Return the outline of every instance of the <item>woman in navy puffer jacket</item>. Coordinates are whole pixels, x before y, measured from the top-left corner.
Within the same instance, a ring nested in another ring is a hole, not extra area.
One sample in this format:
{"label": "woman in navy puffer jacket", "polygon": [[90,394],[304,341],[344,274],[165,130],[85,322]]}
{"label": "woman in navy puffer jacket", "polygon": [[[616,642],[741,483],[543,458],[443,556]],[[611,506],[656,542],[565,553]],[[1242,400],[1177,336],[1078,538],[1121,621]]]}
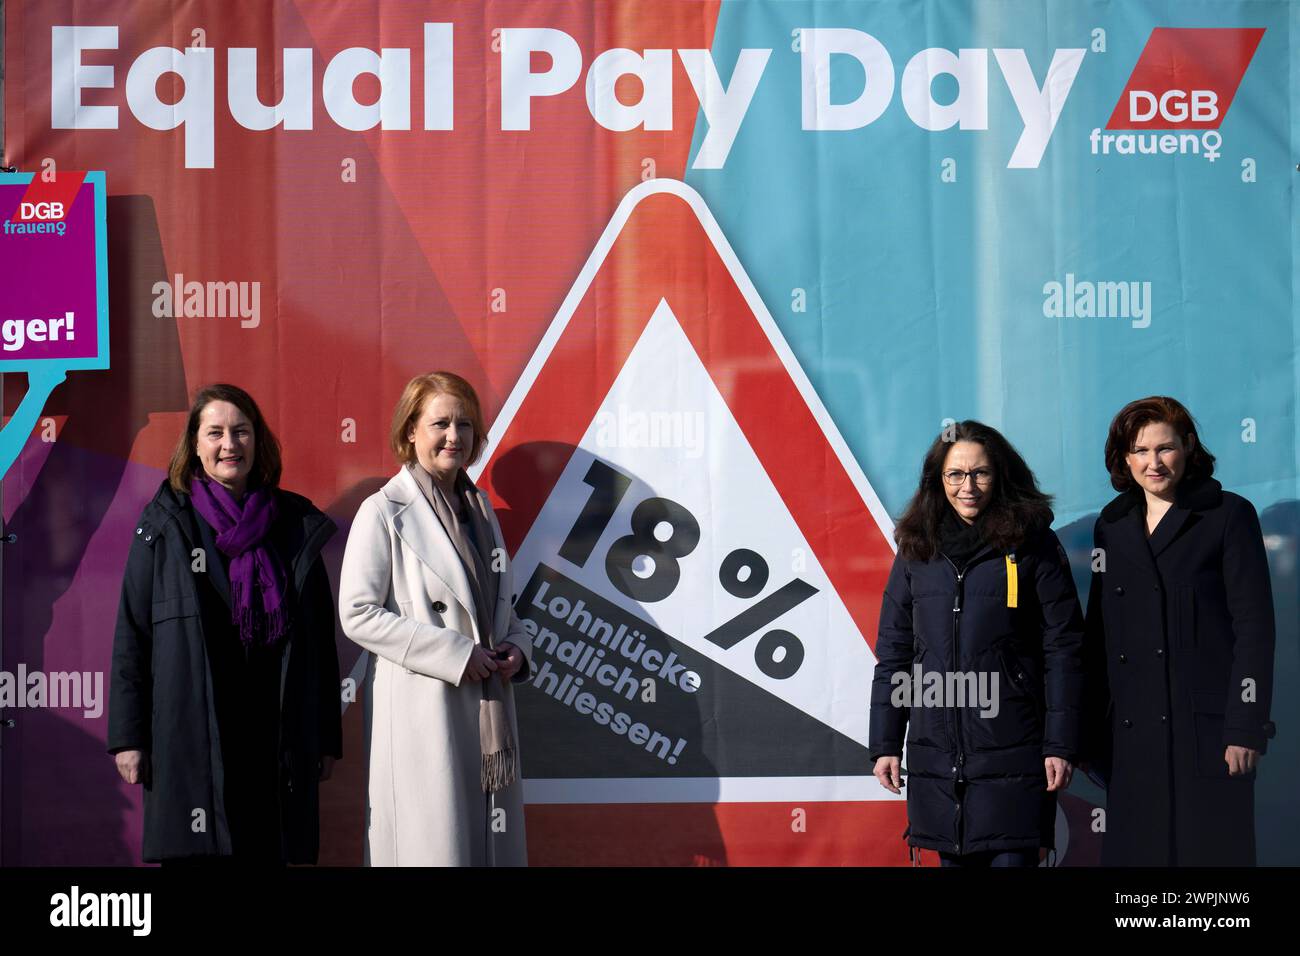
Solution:
{"label": "woman in navy puffer jacket", "polygon": [[870,751],[877,780],[898,794],[906,736],[908,845],[938,851],[943,865],[1036,866],[1040,848],[1053,848],[1056,793],[1068,787],[1078,749],[1082,687],[1082,617],[1066,554],[1050,527],[1052,512],[1027,465],[1001,434],[980,422],[964,421],[946,430],[926,453],[919,488],[895,531],[899,547],[882,602],[871,703]]}

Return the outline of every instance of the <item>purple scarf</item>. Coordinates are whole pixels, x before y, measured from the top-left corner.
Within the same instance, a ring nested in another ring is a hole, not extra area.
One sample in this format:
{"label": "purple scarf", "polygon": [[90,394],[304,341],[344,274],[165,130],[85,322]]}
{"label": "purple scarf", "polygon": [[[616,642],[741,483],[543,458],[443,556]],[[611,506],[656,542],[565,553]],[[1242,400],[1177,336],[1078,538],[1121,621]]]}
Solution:
{"label": "purple scarf", "polygon": [[257,643],[259,636],[267,646],[275,645],[283,638],[287,627],[285,603],[286,577],[278,555],[263,542],[279,511],[273,489],[260,487],[247,493],[242,502],[237,502],[225,487],[204,477],[196,477],[192,483],[192,497],[195,508],[217,533],[216,542],[220,551],[230,558],[229,571],[232,595],[232,622],[238,626],[241,641],[246,647]]}

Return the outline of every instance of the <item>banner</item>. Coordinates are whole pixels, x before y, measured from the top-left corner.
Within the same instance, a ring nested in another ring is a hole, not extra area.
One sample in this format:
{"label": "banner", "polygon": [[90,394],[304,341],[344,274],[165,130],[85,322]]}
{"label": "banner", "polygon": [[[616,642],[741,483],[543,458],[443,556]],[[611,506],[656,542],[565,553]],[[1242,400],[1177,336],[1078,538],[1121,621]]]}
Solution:
{"label": "banner", "polygon": [[[106,701],[94,689],[109,669],[113,621],[135,520],[162,480],[195,388],[224,380],[248,389],[284,445],[283,487],[312,498],[342,529],[325,551],[334,589],[352,515],[398,469],[387,442],[393,406],[412,375],[447,368],[471,380],[483,402],[490,441],[472,476],[492,498],[514,563],[514,608],[533,638],[535,677],[518,695],[531,864],[908,864],[906,801],[877,784],[867,754],[868,698],[895,523],[916,490],[923,453],[947,423],[977,418],[1006,434],[1048,492],[1081,596],[1086,596],[1095,516],[1114,495],[1102,454],[1111,417],[1131,399],[1172,394],[1192,410],[1224,487],[1250,499],[1262,518],[1278,626],[1272,740],[1255,784],[1260,863],[1300,864],[1300,842],[1289,822],[1300,761],[1300,616],[1296,314],[1296,5],[1280,2],[766,2],[176,2],[10,3],[5,4],[4,162],[46,193],[84,175],[106,205],[106,272],[95,308],[20,304],[38,283],[6,263],[3,372],[9,357],[59,357],[68,379],[16,426],[26,442],[3,480],[4,547],[0,671],[77,676],[80,698],[0,705],[0,851],[6,864],[137,863],[141,790],[121,784],[104,749]],[[322,863],[360,864],[366,812],[358,650],[339,630],[346,755],[322,790]],[[1057,808],[1057,862],[1096,864],[1106,793],[1080,773]],[[4,375],[5,414],[27,394],[23,375]]]}
{"label": "banner", "polygon": [[62,177],[0,173],[0,284],[7,294],[0,310],[0,331],[4,332],[0,371],[26,371],[29,376],[29,389],[12,423],[0,435],[0,478],[20,451],[42,405],[70,369],[106,368],[109,360],[105,196],[104,173],[65,172]]}

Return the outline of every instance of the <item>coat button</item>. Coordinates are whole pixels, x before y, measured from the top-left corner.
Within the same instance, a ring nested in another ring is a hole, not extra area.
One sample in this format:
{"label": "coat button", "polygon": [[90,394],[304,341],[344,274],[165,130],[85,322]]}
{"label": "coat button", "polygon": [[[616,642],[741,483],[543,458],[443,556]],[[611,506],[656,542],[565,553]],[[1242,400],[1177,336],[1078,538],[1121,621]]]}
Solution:
{"label": "coat button", "polygon": [[1119,654],[1119,663],[1123,664],[1127,662],[1127,658],[1125,654]]}
{"label": "coat button", "polygon": [[1157,657],[1162,657],[1164,652],[1163,653],[1163,649],[1162,649],[1157,648],[1155,653]]}
{"label": "coat button", "polygon": [[137,535],[142,534],[143,529],[138,527],[135,532]]}
{"label": "coat button", "polygon": [[1114,590],[1115,594],[1122,596],[1125,594],[1123,586],[1116,586]]}
{"label": "coat button", "polygon": [[1122,723],[1125,728],[1132,728],[1132,721],[1128,719],[1123,719]]}
{"label": "coat button", "polygon": [[1158,592],[1161,590],[1159,586],[1160,585],[1153,585],[1152,591],[1153,590],[1154,592]]}
{"label": "coat button", "polygon": [[147,542],[152,540],[152,535],[145,535],[143,539]]}
{"label": "coat button", "polygon": [[443,613],[448,609],[445,603],[441,601],[434,601],[432,605],[433,610],[437,613]]}
{"label": "coat button", "polygon": [[1168,718],[1167,715],[1161,715],[1160,719],[1162,724],[1168,722]]}

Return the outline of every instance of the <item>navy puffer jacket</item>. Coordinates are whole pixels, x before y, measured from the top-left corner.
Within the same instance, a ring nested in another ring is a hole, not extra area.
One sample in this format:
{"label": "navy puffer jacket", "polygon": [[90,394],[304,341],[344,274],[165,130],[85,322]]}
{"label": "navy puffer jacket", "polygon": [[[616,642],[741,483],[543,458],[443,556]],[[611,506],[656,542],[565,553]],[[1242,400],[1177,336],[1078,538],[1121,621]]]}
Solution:
{"label": "navy puffer jacket", "polygon": [[[1059,756],[1074,762],[1078,754],[1082,698],[1082,616],[1067,557],[1055,534],[1048,528],[1030,535],[1012,555],[984,545],[961,571],[942,553],[925,562],[895,558],[882,603],[870,713],[870,751],[872,760],[885,755],[904,756],[909,824],[907,838],[910,845],[957,854],[1054,846],[1055,796],[1046,792],[1044,756]],[[915,675],[914,665],[921,667],[921,692],[906,688],[896,674]],[[938,695],[939,677],[925,678],[932,672],[942,676],[942,684],[965,691],[965,707],[957,694]],[[982,685],[985,694],[967,692]],[[965,685],[951,679],[964,674]]]}

